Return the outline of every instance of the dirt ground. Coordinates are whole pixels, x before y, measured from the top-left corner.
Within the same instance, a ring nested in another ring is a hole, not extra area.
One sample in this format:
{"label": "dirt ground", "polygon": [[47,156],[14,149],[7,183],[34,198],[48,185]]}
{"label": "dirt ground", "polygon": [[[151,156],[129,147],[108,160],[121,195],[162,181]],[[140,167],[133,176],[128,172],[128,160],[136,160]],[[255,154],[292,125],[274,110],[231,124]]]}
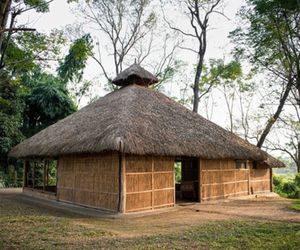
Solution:
{"label": "dirt ground", "polygon": [[145,235],[169,233],[173,231],[184,230],[191,226],[211,222],[229,220],[233,219],[237,220],[242,219],[270,221],[300,222],[300,213],[294,212],[287,208],[291,201],[287,199],[277,197],[273,195],[261,195],[257,197],[252,196],[198,204],[195,203],[178,205],[173,208],[163,209],[152,212],[137,213],[125,215],[115,214],[109,214],[98,210],[85,208],[78,206],[69,205],[61,202],[51,201],[30,197],[23,195],[21,189],[0,189],[0,216],[14,216],[16,213],[23,216],[30,215],[53,216],[57,217],[72,218],[72,223],[90,228],[101,226],[102,229],[122,237],[128,237],[140,235]]}

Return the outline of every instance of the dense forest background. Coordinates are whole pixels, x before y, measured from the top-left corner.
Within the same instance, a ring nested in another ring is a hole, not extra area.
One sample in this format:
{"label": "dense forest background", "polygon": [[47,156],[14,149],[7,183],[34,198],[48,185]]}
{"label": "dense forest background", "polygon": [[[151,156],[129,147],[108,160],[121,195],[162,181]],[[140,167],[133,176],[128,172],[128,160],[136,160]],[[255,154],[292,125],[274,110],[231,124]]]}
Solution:
{"label": "dense forest background", "polygon": [[[294,196],[300,193],[299,178],[294,175],[300,171],[300,5],[299,0],[247,0],[235,16],[236,25],[228,35],[230,42],[230,55],[208,58],[207,49],[209,45],[218,42],[209,36],[212,29],[217,28],[218,24],[215,19],[227,22],[228,18],[225,7],[231,4],[229,0],[186,0],[182,1],[164,0],[71,0],[67,1],[78,18],[77,22],[61,30],[56,29],[49,33],[43,33],[35,29],[33,22],[20,22],[27,13],[46,13],[51,11],[51,0],[5,0],[0,2],[0,186],[21,186],[22,170],[21,162],[7,157],[8,152],[14,145],[72,113],[101,96],[93,94],[95,85],[99,85],[106,94],[116,88],[110,82],[117,74],[135,61],[154,73],[161,81],[154,87],[192,110],[211,120],[222,117],[223,121],[222,126],[283,160],[288,165],[286,169],[276,170],[276,174],[288,176],[274,179],[281,192]],[[96,65],[99,77],[92,81],[86,77],[91,60]],[[168,90],[167,86],[173,86],[173,92]],[[222,113],[218,112],[217,106],[221,107]]]}

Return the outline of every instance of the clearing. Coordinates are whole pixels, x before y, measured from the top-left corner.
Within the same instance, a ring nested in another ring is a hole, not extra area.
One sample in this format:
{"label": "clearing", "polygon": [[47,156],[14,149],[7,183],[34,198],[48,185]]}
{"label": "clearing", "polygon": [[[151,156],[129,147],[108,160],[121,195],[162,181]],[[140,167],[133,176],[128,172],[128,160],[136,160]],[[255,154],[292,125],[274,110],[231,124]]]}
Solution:
{"label": "clearing", "polygon": [[32,198],[21,194],[21,189],[0,189],[0,249],[100,249],[113,249],[117,248],[126,249],[189,249],[193,248],[204,249],[222,249],[226,248],[241,249],[299,249],[300,241],[300,213],[288,208],[293,204],[291,200],[275,197],[248,197],[201,204],[193,204],[152,212],[123,215],[113,215],[93,210],[40,199]]}

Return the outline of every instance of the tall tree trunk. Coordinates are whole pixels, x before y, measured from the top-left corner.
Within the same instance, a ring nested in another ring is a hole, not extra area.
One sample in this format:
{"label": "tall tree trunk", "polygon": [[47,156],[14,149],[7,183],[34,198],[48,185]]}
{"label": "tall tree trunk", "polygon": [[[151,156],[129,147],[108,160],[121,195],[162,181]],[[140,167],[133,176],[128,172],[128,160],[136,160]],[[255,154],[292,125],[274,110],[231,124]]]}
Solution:
{"label": "tall tree trunk", "polygon": [[298,149],[297,154],[297,172],[300,173],[300,140],[298,143],[297,151]]}
{"label": "tall tree trunk", "polygon": [[2,51],[2,46],[4,38],[4,32],[2,32],[6,27],[8,19],[10,9],[12,0],[3,0],[5,1],[1,1],[0,6],[0,51]]}
{"label": "tall tree trunk", "polygon": [[293,84],[293,80],[290,78],[287,85],[283,95],[278,106],[276,111],[273,116],[269,119],[258,141],[257,146],[257,147],[261,148],[264,142],[272,127],[275,123],[279,117],[284,105],[289,94],[291,90]]}
{"label": "tall tree trunk", "polygon": [[198,113],[199,101],[199,83],[202,72],[203,65],[204,55],[201,54],[203,53],[200,53],[195,76],[193,90],[193,112]]}

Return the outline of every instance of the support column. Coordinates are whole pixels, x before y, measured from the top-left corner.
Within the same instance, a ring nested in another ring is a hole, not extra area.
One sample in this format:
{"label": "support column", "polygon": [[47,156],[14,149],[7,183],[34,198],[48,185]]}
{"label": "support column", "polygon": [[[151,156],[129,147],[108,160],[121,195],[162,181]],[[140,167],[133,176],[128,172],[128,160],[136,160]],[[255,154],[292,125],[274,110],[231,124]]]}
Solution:
{"label": "support column", "polygon": [[126,169],[125,154],[120,154],[119,157],[119,212],[121,213],[125,213],[126,211],[126,173]]}
{"label": "support column", "polygon": [[272,167],[271,169],[270,167],[270,191],[273,192],[273,180],[272,182],[273,178]]}
{"label": "support column", "polygon": [[36,162],[33,162],[33,168],[32,181],[32,185],[34,189],[35,187],[35,172]]}
{"label": "support column", "polygon": [[199,189],[198,193],[199,191],[198,197],[199,195],[199,201],[201,204],[202,200],[202,172],[201,163],[201,159],[199,159],[198,162],[198,177],[199,185]]}
{"label": "support column", "polygon": [[42,162],[44,163],[43,166],[43,191],[45,191],[46,179],[46,163],[47,165],[46,161]]}
{"label": "support column", "polygon": [[23,188],[28,186],[28,178],[29,162],[25,160],[23,162]]}

